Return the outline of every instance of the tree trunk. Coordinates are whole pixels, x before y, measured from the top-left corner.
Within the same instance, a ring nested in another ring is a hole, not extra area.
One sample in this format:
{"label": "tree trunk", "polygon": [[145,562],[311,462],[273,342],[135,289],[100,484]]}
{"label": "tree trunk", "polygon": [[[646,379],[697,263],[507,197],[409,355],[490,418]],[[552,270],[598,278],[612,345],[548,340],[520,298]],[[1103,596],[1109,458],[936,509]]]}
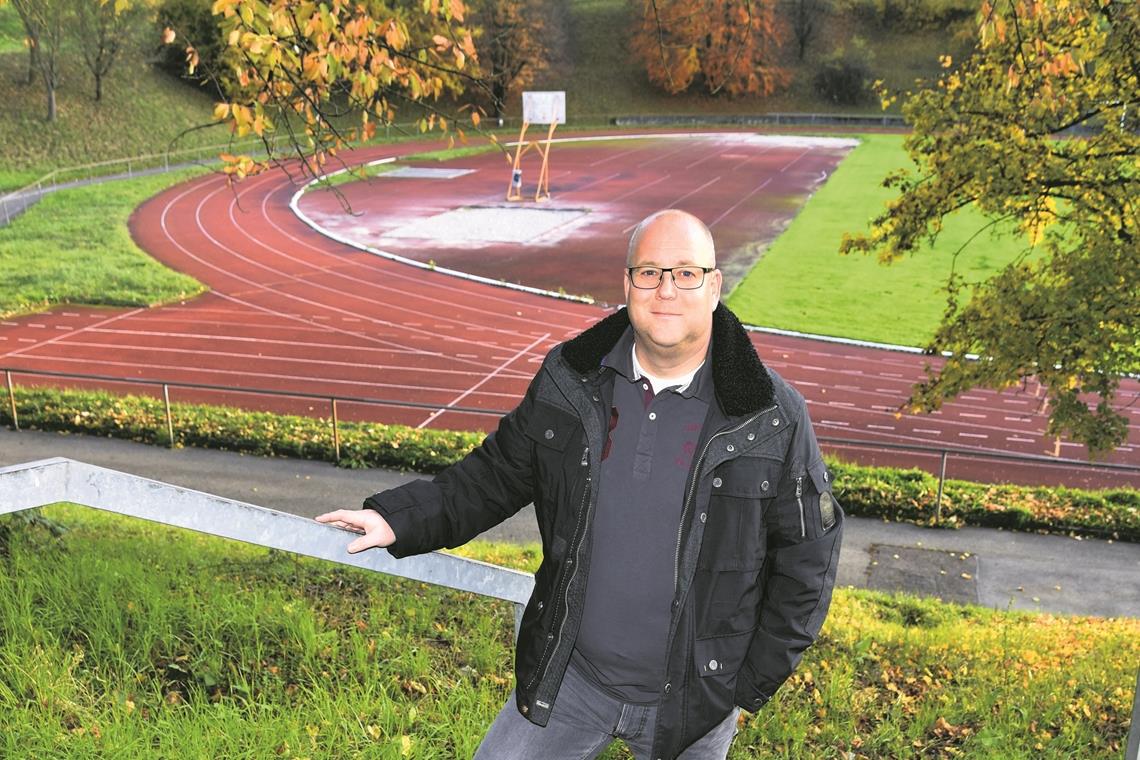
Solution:
{"label": "tree trunk", "polygon": [[49,80],[46,84],[47,88],[47,122],[54,123],[57,115],[55,83]]}
{"label": "tree trunk", "polygon": [[95,94],[94,98],[97,103],[101,101],[102,93],[102,75],[98,73],[94,73],[95,87]]}
{"label": "tree trunk", "polygon": [[38,70],[38,48],[35,44],[29,45],[29,59],[26,84],[31,85],[34,83],[36,74]]}

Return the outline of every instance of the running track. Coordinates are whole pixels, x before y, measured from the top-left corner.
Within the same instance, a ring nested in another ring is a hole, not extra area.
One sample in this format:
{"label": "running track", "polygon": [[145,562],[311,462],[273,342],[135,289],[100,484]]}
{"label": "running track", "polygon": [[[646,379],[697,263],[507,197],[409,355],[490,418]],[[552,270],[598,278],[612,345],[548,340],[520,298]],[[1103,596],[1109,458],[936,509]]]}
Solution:
{"label": "running track", "polygon": [[[0,324],[0,366],[25,371],[50,370],[122,377],[115,390],[132,391],[131,378],[382,399],[384,406],[340,404],[340,417],[459,429],[492,429],[497,415],[517,402],[546,350],[604,316],[605,308],[472,282],[388,260],[321,236],[300,221],[287,204],[297,190],[279,170],[248,180],[235,193],[213,175],[171,189],[141,206],[132,219],[132,231],[141,248],[208,285],[211,292],[188,303],[153,309],[113,310],[69,307]],[[911,384],[922,376],[923,356],[766,334],[753,337],[763,360],[804,392],[820,436],[1038,454],[1052,452],[1033,387],[1007,392],[972,391],[930,416],[895,416]],[[683,172],[673,173],[652,192],[630,192],[650,180],[637,173],[650,154],[616,150],[608,143],[566,152],[551,186],[557,204],[560,190],[577,207],[605,208],[604,223],[575,231],[583,249],[620,255],[629,226],[655,208],[677,205],[712,221],[720,245],[770,227],[768,199],[806,193],[836,161],[827,151],[798,156],[796,168],[770,181],[758,157],[750,180],[758,190],[734,206],[710,189],[719,153],[739,156],[740,149],[697,144]],[[952,458],[948,475],[986,480],[1140,485],[1135,473],[1109,474],[1065,467],[1046,468]],[[432,198],[426,186],[392,201],[425,204],[430,212],[485,199],[502,190],[502,158],[470,159],[476,170],[465,183],[447,183],[448,199]],[[328,416],[328,406],[286,399],[178,390],[175,399],[221,402]],[[1130,418],[1129,443],[1113,454],[1112,462],[1140,462],[1140,411],[1135,403],[1124,408]],[[937,465],[937,458],[846,449],[843,454],[866,461]],[[585,181],[586,165],[608,164],[606,182]],[[1120,395],[1125,405],[1140,394],[1138,383],[1127,380]],[[781,166],[805,151],[765,151]],[[360,161],[398,154],[389,148],[360,152]],[[1063,442],[1061,456],[1084,457],[1083,447]],[[423,145],[402,146],[398,153],[423,151]],[[401,401],[432,405],[429,409],[399,406]],[[487,415],[457,410],[453,407],[488,410]],[[739,200],[744,193],[732,188],[726,197]]]}

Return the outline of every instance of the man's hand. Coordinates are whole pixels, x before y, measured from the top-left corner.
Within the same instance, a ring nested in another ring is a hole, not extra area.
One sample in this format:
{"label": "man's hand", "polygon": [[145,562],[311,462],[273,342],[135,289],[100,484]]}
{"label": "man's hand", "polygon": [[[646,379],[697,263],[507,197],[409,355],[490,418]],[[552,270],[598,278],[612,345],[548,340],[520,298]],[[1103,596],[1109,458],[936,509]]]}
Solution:
{"label": "man's hand", "polygon": [[377,512],[371,509],[347,510],[342,509],[319,515],[315,519],[319,522],[363,534],[348,545],[347,550],[350,554],[376,547],[386,547],[395,542],[395,534],[385,519]]}

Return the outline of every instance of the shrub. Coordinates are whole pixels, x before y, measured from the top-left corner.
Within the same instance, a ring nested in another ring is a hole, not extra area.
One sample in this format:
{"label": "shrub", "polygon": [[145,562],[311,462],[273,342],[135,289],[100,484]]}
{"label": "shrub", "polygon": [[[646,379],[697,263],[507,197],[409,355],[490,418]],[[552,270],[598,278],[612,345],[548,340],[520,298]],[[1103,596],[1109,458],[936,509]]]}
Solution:
{"label": "shrub", "polygon": [[813,78],[813,87],[818,95],[836,105],[853,106],[867,103],[872,100],[872,94],[870,89],[871,73],[869,66],[863,61],[849,55],[845,55],[823,63]]}
{"label": "shrub", "polygon": [[[938,480],[922,470],[860,466],[829,458],[837,497],[848,514],[947,527],[970,525],[1107,537],[1140,543],[1140,491],[1125,488],[1095,491],[1061,488],[982,484],[949,480],[944,485],[941,511],[936,509]],[[189,445],[255,454],[332,461],[336,458],[330,419],[249,411],[228,407],[181,403],[172,405],[176,445]],[[18,388],[15,395],[22,428],[76,432],[161,444],[169,443],[162,400],[143,396],[119,396],[100,391]],[[434,473],[462,458],[483,440],[483,433],[412,428],[401,425],[340,422],[340,466],[355,468],[386,467]],[[11,424],[7,394],[0,392],[0,424]]]}

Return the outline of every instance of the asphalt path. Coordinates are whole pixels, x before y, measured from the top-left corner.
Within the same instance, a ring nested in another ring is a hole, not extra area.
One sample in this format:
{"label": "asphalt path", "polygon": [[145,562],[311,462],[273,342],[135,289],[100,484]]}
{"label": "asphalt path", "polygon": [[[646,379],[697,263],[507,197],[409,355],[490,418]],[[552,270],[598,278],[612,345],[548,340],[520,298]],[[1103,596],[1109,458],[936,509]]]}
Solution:
{"label": "asphalt path", "polygon": [[[1031,534],[979,528],[940,530],[863,518],[848,518],[838,578],[839,585],[867,588],[896,589],[994,608],[1109,617],[1140,617],[1140,544]],[[0,430],[0,467],[54,457],[64,457],[307,517],[336,508],[356,508],[371,494],[421,476],[389,470],[346,470],[322,462],[253,456],[191,448],[173,450],[114,439],[27,431]],[[480,538],[518,543],[540,540],[530,506]]]}

